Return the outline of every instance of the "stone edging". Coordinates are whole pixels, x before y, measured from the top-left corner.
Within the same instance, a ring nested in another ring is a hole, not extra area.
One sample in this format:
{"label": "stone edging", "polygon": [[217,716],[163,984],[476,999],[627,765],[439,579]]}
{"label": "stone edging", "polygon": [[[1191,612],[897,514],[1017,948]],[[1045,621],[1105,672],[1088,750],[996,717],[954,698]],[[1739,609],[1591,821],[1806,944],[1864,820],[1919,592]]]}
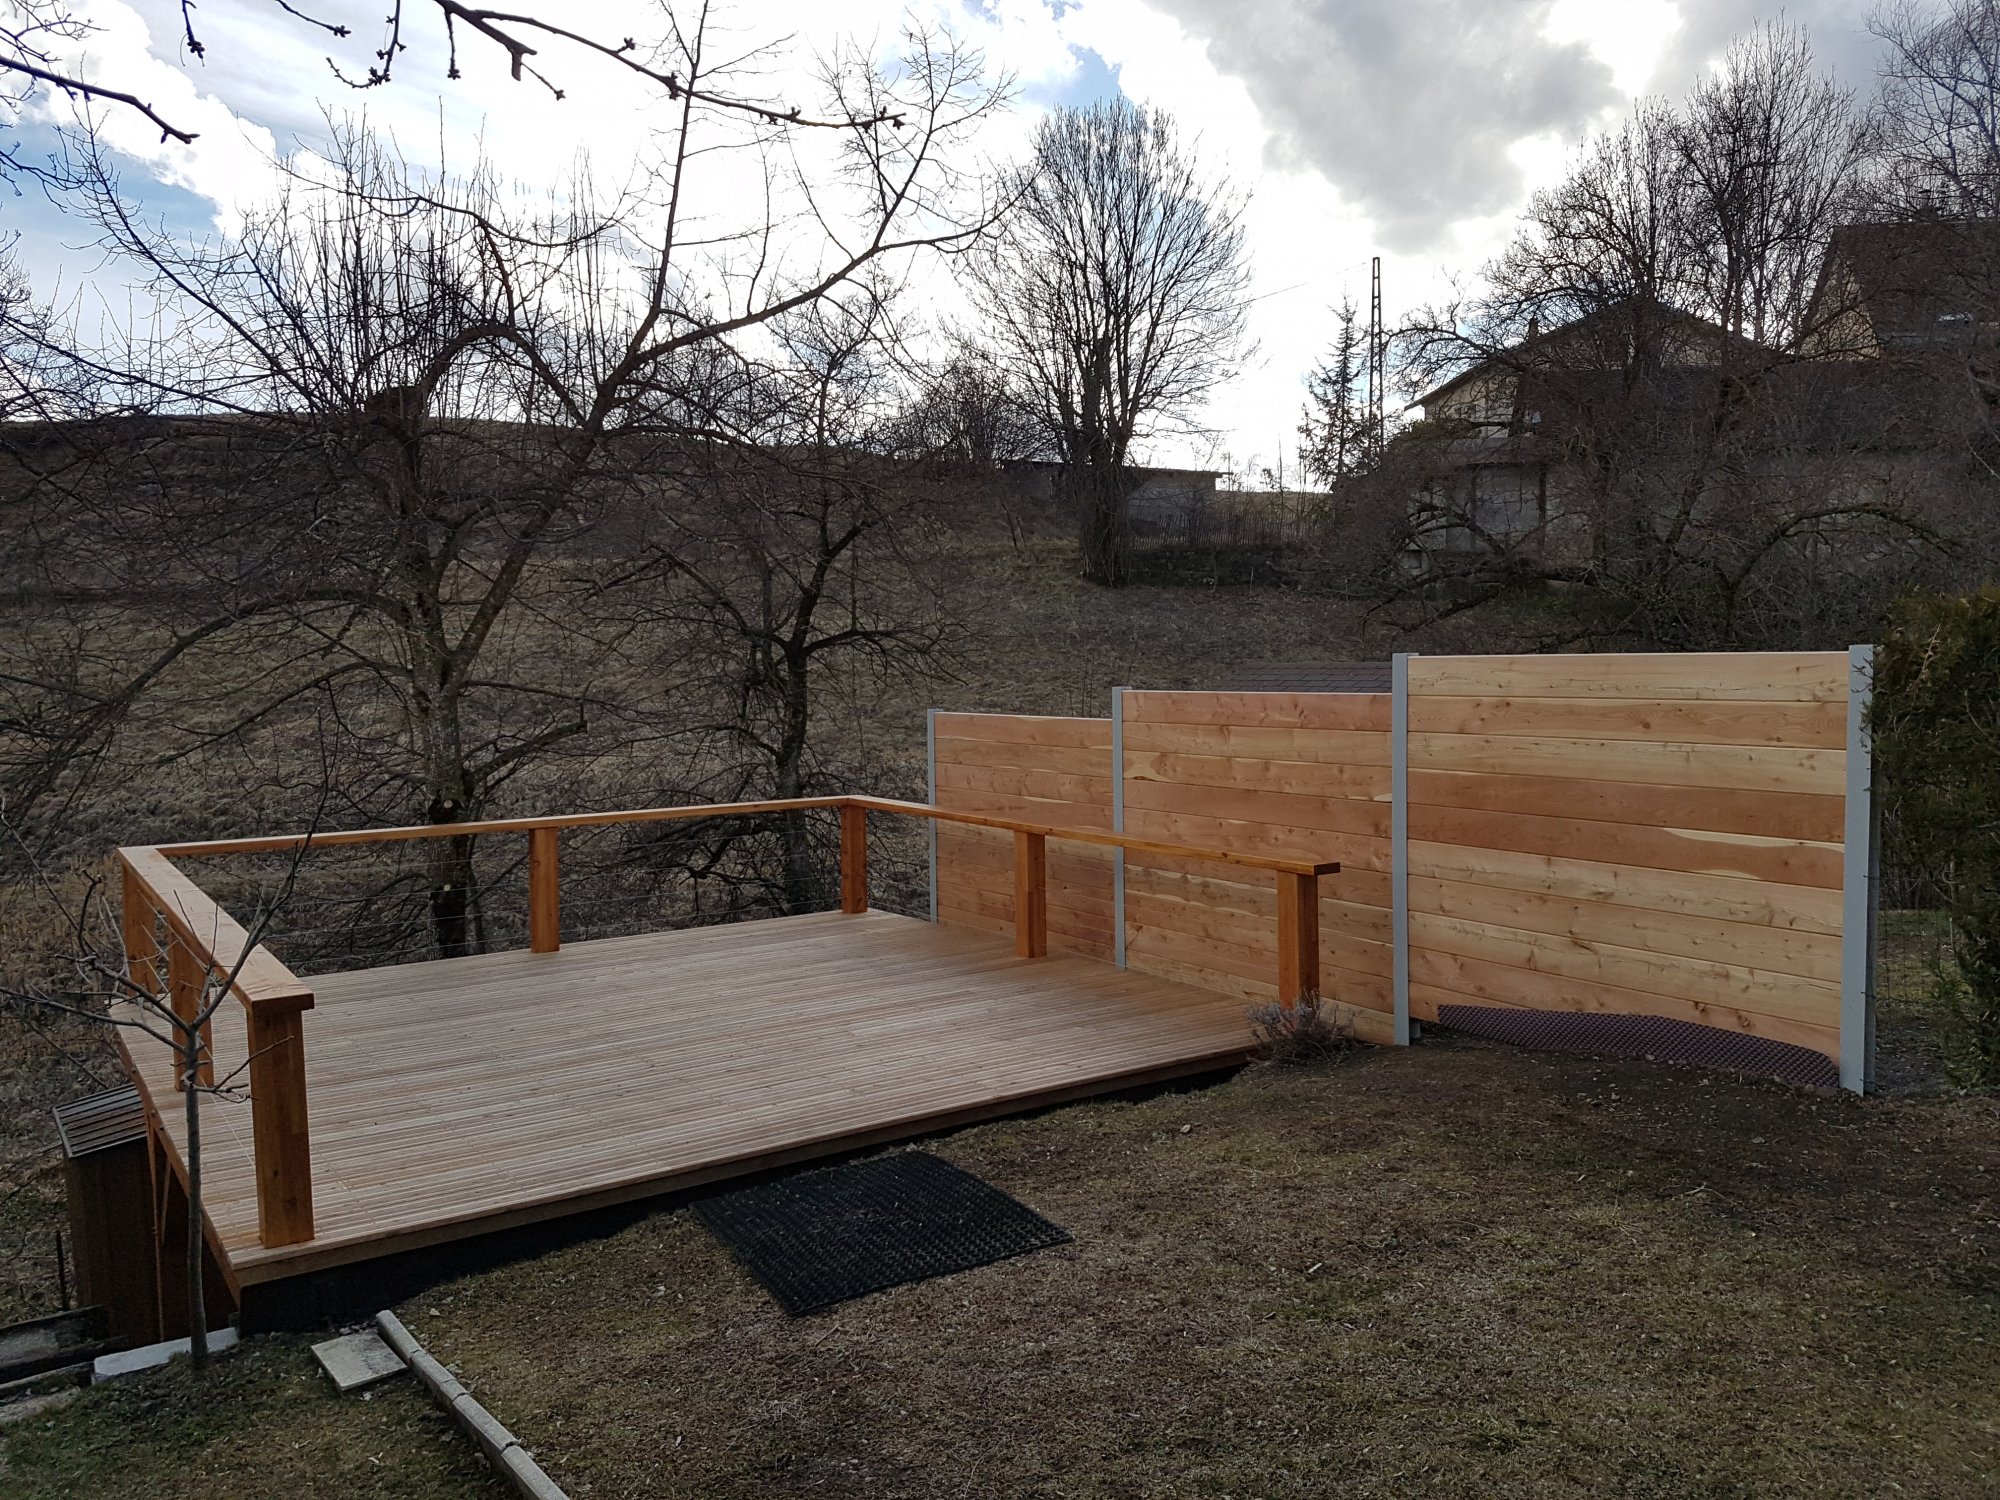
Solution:
{"label": "stone edging", "polygon": [[375,1316],[380,1333],[434,1397],[474,1439],[492,1466],[529,1500],[569,1500],[565,1494],[538,1465],[528,1451],[435,1358],[428,1354],[393,1313],[384,1309]]}

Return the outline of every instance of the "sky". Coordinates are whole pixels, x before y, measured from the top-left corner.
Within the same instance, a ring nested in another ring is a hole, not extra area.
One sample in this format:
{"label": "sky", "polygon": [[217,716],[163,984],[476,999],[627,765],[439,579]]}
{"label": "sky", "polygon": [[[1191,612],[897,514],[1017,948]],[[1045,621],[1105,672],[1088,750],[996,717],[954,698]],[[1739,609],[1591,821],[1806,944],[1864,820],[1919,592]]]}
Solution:
{"label": "sky", "polygon": [[[1388,320],[1469,280],[1505,240],[1529,192],[1559,176],[1568,152],[1647,93],[1680,94],[1746,27],[1779,14],[1769,0],[747,0],[718,12],[722,40],[775,47],[759,65],[763,86],[783,97],[807,98],[805,69],[846,40],[882,55],[909,23],[947,27],[1017,81],[1015,107],[985,130],[977,149],[994,164],[1019,154],[1042,111],[1116,95],[1169,110],[1208,168],[1250,193],[1245,229],[1253,267],[1252,356],[1201,418],[1208,434],[1160,441],[1146,460],[1297,475],[1294,448],[1304,375],[1331,342],[1342,297],[1367,305],[1370,257],[1380,255]],[[187,55],[178,5],[164,0],[81,0],[95,31],[81,47],[86,76],[121,83],[200,138],[190,147],[167,141],[127,113],[105,117],[130,190],[180,233],[227,235],[243,207],[271,190],[277,156],[323,143],[329,120],[361,112],[415,159],[463,164],[481,150],[527,185],[557,182],[586,150],[596,176],[615,180],[641,150],[659,96],[612,64],[552,48],[540,59],[567,97],[508,78],[504,56],[461,38],[459,79],[453,82],[431,8],[411,0],[393,85],[359,93],[340,81],[365,69],[382,34],[383,0],[322,0],[299,8],[354,28],[344,41],[302,23],[270,0],[205,0],[192,12],[206,55]],[[0,232],[12,232],[38,294],[86,299],[115,317],[132,305],[123,272],[92,247],[89,229],[31,191],[0,201]],[[1873,67],[1867,0],[1798,0],[1783,15],[1807,26],[1820,57],[1845,81],[1864,88]],[[549,14],[592,36],[657,35],[660,9],[652,0],[566,0]],[[46,147],[68,104],[45,97],[5,133],[30,152]],[[944,316],[954,304],[946,272],[915,267],[919,293]]]}

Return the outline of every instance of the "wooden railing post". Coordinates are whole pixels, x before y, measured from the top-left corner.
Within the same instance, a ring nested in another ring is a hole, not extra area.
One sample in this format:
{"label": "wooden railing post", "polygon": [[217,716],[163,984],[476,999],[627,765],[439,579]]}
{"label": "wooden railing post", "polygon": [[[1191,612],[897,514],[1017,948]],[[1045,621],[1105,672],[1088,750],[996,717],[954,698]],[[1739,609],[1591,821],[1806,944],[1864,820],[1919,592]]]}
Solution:
{"label": "wooden railing post", "polygon": [[128,978],[133,985],[148,994],[157,994],[159,989],[158,960],[157,915],[151,898],[142,879],[128,863],[122,870],[121,911],[121,935]]}
{"label": "wooden railing post", "polygon": [[867,810],[862,806],[844,805],[840,809],[840,877],[841,911],[852,915],[868,911],[868,877]]}
{"label": "wooden railing post", "polygon": [[1046,956],[1047,945],[1046,835],[1017,830],[1015,834],[1015,927],[1017,956],[1030,958]]}
{"label": "wooden railing post", "polygon": [[[168,938],[167,985],[169,1006],[183,1028],[192,1024],[207,1003],[206,987],[210,976],[208,961],[177,933],[170,932]],[[200,1027],[199,1054],[195,1075],[197,1087],[212,1087],[214,1083],[212,1023],[204,1022]],[[177,1087],[185,1088],[186,1080],[180,1069],[177,1055],[175,1073]],[[177,1028],[177,1052],[180,1032]]]}
{"label": "wooden railing post", "polygon": [[560,944],[560,897],[558,829],[554,827],[536,827],[529,832],[529,918],[531,951],[539,953],[558,951]]}
{"label": "wooden railing post", "polygon": [[1277,877],[1278,915],[1278,1001],[1289,1008],[1317,995],[1320,987],[1319,964],[1318,875],[1280,872]]}
{"label": "wooden railing post", "polygon": [[307,1105],[302,1009],[295,1000],[250,1004],[246,1015],[254,1154],[260,1242],[268,1248],[312,1240],[315,1231]]}

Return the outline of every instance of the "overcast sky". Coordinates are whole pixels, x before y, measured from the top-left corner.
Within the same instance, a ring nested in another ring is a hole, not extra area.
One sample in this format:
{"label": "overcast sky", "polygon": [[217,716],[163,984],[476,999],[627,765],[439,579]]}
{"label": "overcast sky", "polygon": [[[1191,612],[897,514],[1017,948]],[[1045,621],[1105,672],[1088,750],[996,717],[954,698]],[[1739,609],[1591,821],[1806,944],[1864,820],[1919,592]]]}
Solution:
{"label": "overcast sky", "polygon": [[[1369,256],[1382,255],[1389,316],[1478,271],[1532,187],[1559,173],[1566,151],[1645,92],[1679,93],[1745,27],[1778,11],[1754,0],[747,0],[722,14],[744,42],[792,38],[771,85],[845,36],[886,50],[908,18],[948,25],[1020,80],[1019,105],[986,142],[996,158],[1015,152],[1041,110],[1118,93],[1171,110],[1211,164],[1253,191],[1248,232],[1259,301],[1251,324],[1260,349],[1244,376],[1216,399],[1208,420],[1222,435],[1211,450],[1178,445],[1154,461],[1291,467],[1302,375],[1329,341],[1340,297],[1366,302]],[[228,230],[235,204],[266,189],[272,156],[324,138],[324,111],[366,110],[414,154],[462,160],[480,146],[529,181],[554,181],[582,147],[602,175],[629,159],[657,97],[581,55],[549,54],[567,99],[508,80],[503,58],[462,42],[462,80],[449,83],[428,7],[414,0],[397,84],[362,97],[342,88],[328,65],[328,50],[360,69],[380,27],[384,0],[321,0],[307,9],[352,23],[357,39],[335,43],[290,19],[270,0],[204,0],[195,16],[210,47],[205,61],[183,56],[177,5],[158,0],[84,0],[100,29],[89,44],[89,72],[118,81],[202,135],[193,148],[162,143],[132,119],[113,116],[113,141],[130,155],[129,183],[178,228]],[[31,194],[0,203],[0,225],[21,232],[21,253],[42,291],[82,289],[116,307],[124,295],[77,228]],[[1808,26],[1820,56],[1851,83],[1865,85],[1873,62],[1864,0],[1804,0],[1784,13]],[[564,24],[609,37],[657,32],[657,9],[643,0],[561,0]],[[11,133],[31,149],[46,138],[46,121],[24,120]]]}

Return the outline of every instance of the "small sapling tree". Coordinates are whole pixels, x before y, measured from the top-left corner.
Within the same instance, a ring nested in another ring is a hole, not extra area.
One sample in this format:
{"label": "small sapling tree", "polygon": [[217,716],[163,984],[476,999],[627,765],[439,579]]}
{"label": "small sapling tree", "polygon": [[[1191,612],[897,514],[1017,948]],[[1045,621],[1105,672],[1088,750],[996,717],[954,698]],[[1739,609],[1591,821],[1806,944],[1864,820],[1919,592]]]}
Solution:
{"label": "small sapling tree", "polygon": [[250,1056],[219,1073],[211,1039],[218,1011],[237,1002],[234,988],[269,924],[288,899],[305,849],[299,848],[271,899],[263,903],[239,951],[225,968],[212,961],[222,935],[193,912],[164,911],[163,946],[149,952],[125,941],[125,930],[99,875],[86,879],[80,898],[66,898],[41,868],[30,861],[29,881],[57,915],[63,940],[58,951],[14,970],[0,970],[0,1005],[33,1015],[66,1017],[148,1039],[170,1050],[183,1124],[186,1201],[184,1277],[191,1366],[199,1372],[210,1361],[204,1273],[203,1100],[211,1098],[239,1102],[246,1098]]}

